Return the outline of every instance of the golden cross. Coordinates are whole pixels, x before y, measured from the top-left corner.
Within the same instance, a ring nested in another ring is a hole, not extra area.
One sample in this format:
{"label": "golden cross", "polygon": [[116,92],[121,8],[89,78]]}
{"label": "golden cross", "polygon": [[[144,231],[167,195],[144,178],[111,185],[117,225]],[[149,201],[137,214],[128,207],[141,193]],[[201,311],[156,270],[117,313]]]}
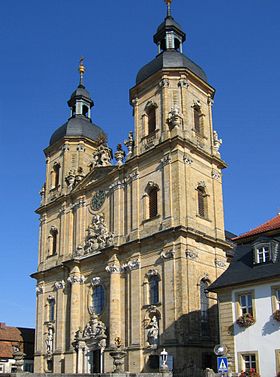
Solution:
{"label": "golden cross", "polygon": [[165,0],[165,2],[167,5],[167,16],[170,17],[171,15],[171,6],[172,0]]}

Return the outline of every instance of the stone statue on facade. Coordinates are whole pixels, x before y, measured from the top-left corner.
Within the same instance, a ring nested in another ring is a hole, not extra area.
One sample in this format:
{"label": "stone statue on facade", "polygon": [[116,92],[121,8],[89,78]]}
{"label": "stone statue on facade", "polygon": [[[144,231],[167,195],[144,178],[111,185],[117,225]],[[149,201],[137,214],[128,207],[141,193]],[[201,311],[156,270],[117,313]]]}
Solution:
{"label": "stone statue on facade", "polygon": [[87,234],[84,246],[80,246],[77,248],[76,255],[85,255],[92,254],[100,250],[113,245],[114,239],[114,235],[108,231],[107,227],[105,223],[104,215],[102,214],[93,214],[92,222],[89,226],[87,230]]}
{"label": "stone statue on facade", "polygon": [[219,139],[217,131],[214,130],[213,133],[213,144],[214,148],[218,153],[219,151],[219,150],[222,144],[222,139]]}
{"label": "stone statue on facade", "polygon": [[177,105],[176,105],[172,107],[169,113],[168,122],[171,129],[172,129],[175,127],[179,127],[182,125],[183,121],[183,117]]}
{"label": "stone statue on facade", "polygon": [[156,348],[158,343],[158,339],[159,331],[158,321],[156,316],[153,316],[149,325],[148,329],[147,338],[149,345]]}
{"label": "stone statue on facade", "polygon": [[[106,347],[106,341],[107,337],[106,332],[106,328],[105,324],[101,321],[99,321],[97,316],[93,313],[90,320],[85,327],[83,333],[82,339],[92,346],[95,345],[103,349]],[[78,340],[77,336],[75,340]]]}
{"label": "stone statue on facade", "polygon": [[111,148],[110,148],[105,144],[100,144],[97,149],[93,154],[93,161],[91,165],[93,169],[95,167],[100,167],[111,166],[112,152]]}
{"label": "stone statue on facade", "polygon": [[131,156],[133,152],[134,142],[133,131],[130,131],[128,135],[128,137],[124,142],[124,143],[128,150],[127,157],[127,158],[131,157]]}
{"label": "stone statue on facade", "polygon": [[51,355],[53,351],[53,330],[52,326],[49,326],[48,329],[47,337],[45,342],[46,344],[46,348],[48,356],[49,355]]}

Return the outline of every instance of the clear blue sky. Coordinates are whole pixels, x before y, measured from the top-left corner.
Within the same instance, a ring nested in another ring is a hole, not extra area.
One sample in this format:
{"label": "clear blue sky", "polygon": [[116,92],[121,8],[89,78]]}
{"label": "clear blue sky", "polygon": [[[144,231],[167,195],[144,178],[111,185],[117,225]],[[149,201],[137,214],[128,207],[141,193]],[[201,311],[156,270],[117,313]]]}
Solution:
{"label": "clear blue sky", "polygon": [[[8,0],[0,3],[0,62],[1,212],[0,227],[1,231],[0,320],[10,325],[35,326],[35,281],[28,277],[37,268],[38,219],[34,211],[39,206],[39,191],[44,181],[45,165],[43,150],[47,145],[52,132],[68,118],[69,112],[66,102],[78,83],[77,65],[81,55],[86,57],[86,84],[95,102],[92,119],[108,133],[110,145],[115,148],[133,127],[132,111],[128,101],[128,89],[134,85],[137,70],[156,55],[156,47],[152,41],[153,34],[165,15],[165,6],[162,0],[85,0],[78,2],[74,0]],[[223,177],[225,218],[227,229],[237,233],[246,231],[272,217],[280,210],[279,199],[279,143],[280,25],[279,21],[280,0],[204,0],[200,1],[174,0],[173,15],[187,33],[187,41],[184,46],[184,53],[204,68],[211,84],[217,89],[214,108],[214,126],[224,141],[221,149],[222,157],[230,164]]]}

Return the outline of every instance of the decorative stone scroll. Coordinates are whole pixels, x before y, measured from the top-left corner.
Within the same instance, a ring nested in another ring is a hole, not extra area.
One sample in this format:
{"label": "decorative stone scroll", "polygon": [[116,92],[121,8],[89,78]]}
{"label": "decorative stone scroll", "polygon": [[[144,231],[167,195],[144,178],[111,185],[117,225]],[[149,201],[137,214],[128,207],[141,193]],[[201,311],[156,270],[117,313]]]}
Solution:
{"label": "decorative stone scroll", "polygon": [[137,260],[133,260],[129,261],[125,264],[122,265],[121,268],[122,271],[129,271],[136,270],[140,268],[140,262],[137,258]]}
{"label": "decorative stone scroll", "polygon": [[93,214],[92,222],[89,226],[87,230],[87,234],[84,246],[80,245],[77,249],[75,255],[78,256],[82,256],[91,254],[92,255],[100,253],[100,249],[101,250],[107,247],[113,246],[114,242],[114,235],[108,231],[106,224],[105,223],[104,216],[101,212],[101,214]]}
{"label": "decorative stone scroll", "polygon": [[175,249],[170,249],[172,250],[162,250],[160,254],[160,257],[163,259],[173,259],[175,254]]}
{"label": "decorative stone scroll", "polygon": [[99,277],[93,277],[91,281],[91,285],[94,287],[100,285],[101,281],[101,278]]}
{"label": "decorative stone scroll", "polygon": [[72,275],[67,278],[67,280],[68,282],[73,285],[74,284],[82,284],[84,283],[86,279],[83,275],[79,276],[75,275]]}
{"label": "decorative stone scroll", "polygon": [[69,170],[69,171],[66,177],[65,176],[65,181],[67,185],[68,189],[68,191],[71,191],[84,177],[84,175],[82,167],[79,167],[77,171],[73,169]]}
{"label": "decorative stone scroll", "polygon": [[188,250],[186,252],[186,258],[192,260],[196,260],[198,257],[198,253],[194,251]]}
{"label": "decorative stone scroll", "polygon": [[188,86],[190,85],[188,80],[184,79],[180,79],[178,83],[178,87],[186,88],[190,87]]}
{"label": "decorative stone scroll", "polygon": [[193,162],[193,161],[189,155],[185,155],[183,158],[183,162],[187,165],[191,165]]}
{"label": "decorative stone scroll", "polygon": [[221,176],[220,172],[216,171],[218,170],[213,169],[212,172],[212,178],[218,180]]}
{"label": "decorative stone scroll", "polygon": [[226,263],[224,261],[217,259],[215,259],[215,266],[221,268],[222,268],[226,267]]}
{"label": "decorative stone scroll", "polygon": [[37,285],[36,288],[36,294],[38,295],[43,293],[44,292],[43,285]]}
{"label": "decorative stone scroll", "polygon": [[65,281],[63,280],[61,281],[59,281],[55,282],[54,286],[55,290],[64,289],[65,287]]}

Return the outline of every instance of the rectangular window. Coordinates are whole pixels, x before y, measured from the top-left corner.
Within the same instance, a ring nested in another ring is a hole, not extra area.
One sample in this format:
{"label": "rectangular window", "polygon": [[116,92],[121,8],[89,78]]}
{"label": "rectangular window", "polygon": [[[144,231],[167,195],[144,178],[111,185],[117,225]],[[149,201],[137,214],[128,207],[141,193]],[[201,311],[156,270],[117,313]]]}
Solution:
{"label": "rectangular window", "polygon": [[49,302],[49,321],[54,321],[55,319],[55,300],[53,299],[52,298]]}
{"label": "rectangular window", "polygon": [[248,372],[253,368],[256,372],[257,368],[256,355],[254,354],[245,354],[243,355],[242,355],[244,362],[244,368],[246,372]]}
{"label": "rectangular window", "polygon": [[280,373],[280,349],[276,349],[275,351],[276,363],[276,371],[275,375],[278,375],[276,374]]}
{"label": "rectangular window", "polygon": [[252,298],[252,294],[248,293],[244,294],[240,294],[239,297],[239,301],[241,313],[241,315],[248,313],[252,315],[253,315]]}
{"label": "rectangular window", "polygon": [[269,246],[263,246],[258,248],[257,247],[256,254],[256,262],[259,263],[264,263],[270,261],[270,251]]}

